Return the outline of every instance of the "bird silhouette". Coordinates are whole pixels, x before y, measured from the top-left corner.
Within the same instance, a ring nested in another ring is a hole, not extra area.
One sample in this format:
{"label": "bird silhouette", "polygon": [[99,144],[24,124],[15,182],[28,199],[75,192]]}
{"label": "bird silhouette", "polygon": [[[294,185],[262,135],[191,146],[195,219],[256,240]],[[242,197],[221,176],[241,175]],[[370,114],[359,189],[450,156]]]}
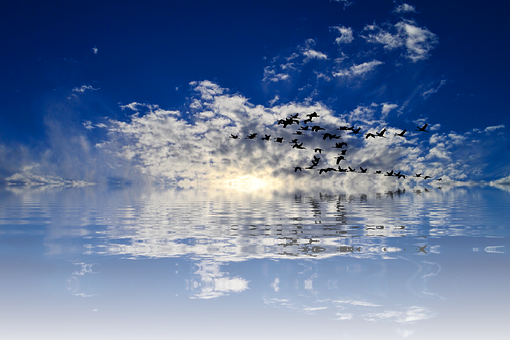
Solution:
{"label": "bird silhouette", "polygon": [[427,123],[421,127],[417,126],[416,132],[417,131],[430,132],[426,130],[426,129],[428,125]]}
{"label": "bird silhouette", "polygon": [[353,127],[342,126],[338,128],[337,129],[337,130],[341,130],[344,131],[349,130],[353,130]]}
{"label": "bird silhouette", "polygon": [[308,126],[300,126],[299,130],[308,131],[310,127]]}
{"label": "bird silhouette", "polygon": [[375,174],[380,174],[383,172],[380,170],[378,170],[373,173]]}
{"label": "bird silhouette", "polygon": [[360,165],[360,173],[366,173],[367,172],[368,168],[363,169]]}
{"label": "bird silhouette", "polygon": [[296,144],[292,145],[292,148],[302,149],[306,149],[307,148],[303,147],[303,143],[297,144],[299,143],[294,143]]}
{"label": "bird silhouette", "polygon": [[257,134],[258,133],[251,133],[253,134],[249,134],[245,139],[252,139],[252,140],[256,138]]}
{"label": "bird silhouette", "polygon": [[297,168],[296,166],[294,171],[296,172],[299,171],[297,170],[302,171],[302,168],[298,166]]}
{"label": "bird silhouette", "polygon": [[240,137],[237,135],[232,134],[228,137],[233,139],[237,139]]}
{"label": "bird silhouette", "polygon": [[277,137],[276,139],[275,137],[275,142],[282,143],[283,143],[284,138],[282,137]]}
{"label": "bird silhouette", "polygon": [[399,178],[397,179],[404,178],[405,180],[406,176],[402,174],[398,174],[400,175],[395,175]]}
{"label": "bird silhouette", "polygon": [[415,177],[421,177],[422,174],[420,172],[419,174],[415,174],[414,178]]}
{"label": "bird silhouette", "polygon": [[344,149],[343,151],[342,149],[340,155],[346,155],[347,149]]}
{"label": "bird silhouette", "polygon": [[315,148],[314,150],[315,154],[317,152],[321,153],[322,151],[322,149],[320,148]]}
{"label": "bird silhouette", "polygon": [[442,181],[442,178],[438,178],[437,181]]}
{"label": "bird silhouette", "polygon": [[399,133],[398,133],[393,134],[397,136],[406,137],[404,135],[406,131],[405,128],[403,131]]}
{"label": "bird silhouette", "polygon": [[337,165],[339,164],[341,160],[345,160],[344,156],[340,156],[342,155],[339,156],[334,158],[338,161],[336,161],[336,165]]}
{"label": "bird silhouette", "polygon": [[375,134],[379,137],[383,137],[386,138],[384,135],[384,134],[386,131],[385,127],[384,129],[377,133]]}
{"label": "bird silhouette", "polygon": [[355,134],[359,134],[361,127],[357,128],[359,129],[354,129],[354,127],[352,127],[352,132],[350,133]]}
{"label": "bird silhouette", "polygon": [[265,137],[261,138],[261,140],[264,140],[269,141],[271,136],[272,135],[269,135],[265,134]]}
{"label": "bird silhouette", "polygon": [[325,130],[325,129],[319,126],[314,126],[310,129],[314,132],[318,132],[320,130]]}
{"label": "bird silhouette", "polygon": [[390,172],[386,172],[385,176],[393,176],[394,172],[392,169]]}
{"label": "bird silhouette", "polygon": [[371,133],[367,133],[365,136],[366,140],[367,139],[370,137],[374,138],[377,136],[375,134]]}
{"label": "bird silhouette", "polygon": [[308,117],[311,118],[316,118],[321,117],[315,112],[314,112],[310,114],[305,115]]}
{"label": "bird silhouette", "polygon": [[297,131],[294,133],[292,134],[299,135],[303,135],[303,132],[301,131]]}
{"label": "bird silhouette", "polygon": [[349,145],[345,142],[341,142],[339,143],[335,143],[335,146],[331,147],[334,148],[342,148],[343,146],[347,146]]}
{"label": "bird silhouette", "polygon": [[348,168],[350,172],[355,172],[355,169],[352,169],[349,165]]}
{"label": "bird silhouette", "polygon": [[426,176],[422,178],[425,180],[431,178],[430,176]]}

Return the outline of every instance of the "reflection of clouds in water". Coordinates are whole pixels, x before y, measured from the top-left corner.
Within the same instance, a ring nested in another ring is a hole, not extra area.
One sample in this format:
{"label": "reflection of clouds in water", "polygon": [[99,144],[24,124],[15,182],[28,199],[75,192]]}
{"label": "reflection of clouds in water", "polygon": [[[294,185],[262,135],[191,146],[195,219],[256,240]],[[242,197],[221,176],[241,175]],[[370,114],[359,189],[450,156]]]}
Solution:
{"label": "reflection of clouds in water", "polygon": [[417,306],[412,306],[399,311],[391,310],[386,311],[379,313],[369,313],[363,316],[364,319],[368,321],[380,321],[384,320],[393,321],[404,324],[411,323],[428,319],[437,315],[431,311],[426,308]]}
{"label": "reflection of clouds in water", "polygon": [[99,274],[99,272],[95,272],[92,270],[92,266],[97,264],[92,263],[90,264],[83,262],[72,263],[76,266],[81,266],[80,270],[74,271],[71,276],[67,281],[68,285],[68,289],[72,294],[73,296],[84,297],[86,298],[91,297],[98,296],[98,294],[87,294],[79,291],[81,290],[80,278],[86,275],[95,274]]}
{"label": "reflection of clouds in water", "polygon": [[187,281],[187,289],[191,290],[195,296],[191,298],[206,299],[216,298],[233,292],[238,293],[248,289],[248,281],[240,277],[231,278],[224,276],[229,273],[221,272],[220,267],[221,263],[216,263],[212,261],[203,261],[197,264],[198,270],[193,274],[200,277],[198,279],[194,278]]}

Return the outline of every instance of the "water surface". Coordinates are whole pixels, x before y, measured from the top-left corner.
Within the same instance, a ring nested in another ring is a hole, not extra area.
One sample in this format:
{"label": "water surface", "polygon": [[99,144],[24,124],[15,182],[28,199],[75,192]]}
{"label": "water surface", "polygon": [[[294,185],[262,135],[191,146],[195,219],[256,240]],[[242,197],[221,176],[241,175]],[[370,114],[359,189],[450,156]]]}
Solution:
{"label": "water surface", "polygon": [[2,322],[0,337],[6,339],[121,339],[221,338],[274,339],[324,337],[343,339],[452,339],[499,338],[510,330],[507,320],[510,288],[508,245],[510,213],[510,194],[495,188],[371,192],[354,194],[337,192],[284,194],[229,191],[174,190],[90,187],[66,189],[38,189],[8,188],[0,190],[0,315]]}

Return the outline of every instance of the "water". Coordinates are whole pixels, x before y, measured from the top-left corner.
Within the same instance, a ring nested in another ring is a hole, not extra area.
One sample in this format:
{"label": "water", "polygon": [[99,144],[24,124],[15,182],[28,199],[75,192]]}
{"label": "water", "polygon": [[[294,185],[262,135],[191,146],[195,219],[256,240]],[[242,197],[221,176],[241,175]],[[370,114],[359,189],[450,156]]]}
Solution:
{"label": "water", "polygon": [[510,194],[495,188],[484,188],[356,193],[308,193],[286,194],[228,191],[180,191],[130,188],[112,189],[95,187],[58,190],[9,188],[0,190],[0,339],[170,339],[174,338],[199,339],[306,339],[321,337],[340,339],[452,339],[503,339],[508,332],[509,275]]}

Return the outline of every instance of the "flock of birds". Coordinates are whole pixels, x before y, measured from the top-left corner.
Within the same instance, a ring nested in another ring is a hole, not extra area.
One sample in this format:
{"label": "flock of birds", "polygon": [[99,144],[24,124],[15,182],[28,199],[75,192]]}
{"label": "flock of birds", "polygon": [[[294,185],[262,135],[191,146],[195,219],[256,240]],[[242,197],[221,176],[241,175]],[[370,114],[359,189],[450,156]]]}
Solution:
{"label": "flock of birds", "polygon": [[[344,142],[336,142],[331,148],[339,149],[339,155],[335,157],[338,168],[328,167],[322,168],[318,168],[321,158],[316,155],[314,155],[309,166],[304,167],[298,166],[294,166],[294,172],[306,170],[312,170],[317,168],[319,174],[331,172],[349,172],[368,173],[368,167],[364,168],[360,166],[359,171],[350,167],[342,168],[341,162],[346,160],[348,143]],[[315,112],[306,115],[306,119],[302,121],[303,125],[300,125],[299,117],[299,113],[294,114],[287,118],[278,120],[277,125],[283,125],[283,128],[295,124],[299,126],[298,130],[292,134],[302,137],[308,130],[315,133],[326,130],[318,125],[309,126],[308,123],[314,123],[313,119],[321,117]],[[399,179],[404,179],[407,177],[400,171],[396,172],[393,170],[387,171],[383,174],[382,170],[376,170],[373,174],[382,174],[385,176],[393,176]],[[361,127],[356,128],[353,126],[340,126],[337,130],[348,132],[355,135],[361,134]],[[364,134],[364,139],[375,138],[386,138],[385,134],[387,131],[385,128],[378,132]],[[290,141],[292,148],[304,150],[303,142],[299,143],[299,138],[295,138]],[[342,136],[326,132],[321,135],[323,135],[323,140],[338,140]],[[254,140],[258,139],[258,133],[250,133],[243,139]],[[432,177],[419,173],[415,173],[413,177],[426,180]],[[428,123],[417,127],[415,131],[427,132]],[[396,133],[393,135],[405,138],[407,130],[403,129],[400,133]],[[271,135],[266,134],[259,139],[266,141],[271,141]],[[284,137],[277,137],[272,140],[277,143],[284,143]],[[228,137],[235,140],[240,139],[239,135],[232,134]],[[321,154],[323,149],[317,147],[313,149],[315,153]],[[440,182],[443,178],[437,178]]]}

